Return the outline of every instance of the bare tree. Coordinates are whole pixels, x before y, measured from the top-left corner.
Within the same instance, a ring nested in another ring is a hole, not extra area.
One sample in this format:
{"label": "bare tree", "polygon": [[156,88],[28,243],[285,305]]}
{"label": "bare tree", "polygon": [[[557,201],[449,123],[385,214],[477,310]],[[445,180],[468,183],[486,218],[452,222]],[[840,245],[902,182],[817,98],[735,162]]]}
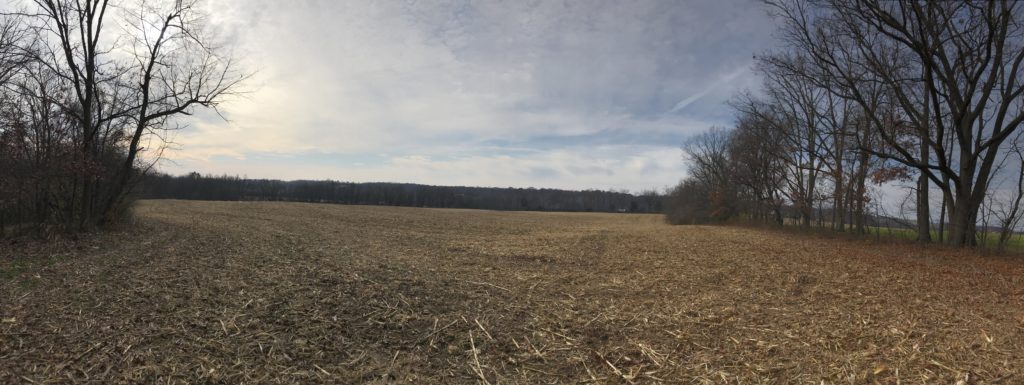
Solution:
{"label": "bare tree", "polygon": [[783,224],[782,209],[783,202],[782,195],[783,184],[787,174],[786,164],[779,155],[782,141],[778,131],[772,129],[771,124],[760,121],[756,116],[741,114],[730,139],[729,150],[733,178],[738,186],[746,189],[751,199],[752,219],[773,222],[780,226]]}
{"label": "bare tree", "polygon": [[666,205],[666,214],[671,223],[700,223],[712,221],[723,221],[731,218],[739,209],[735,179],[732,174],[731,163],[729,157],[731,134],[729,130],[719,127],[712,127],[710,130],[690,138],[683,146],[684,156],[688,162],[688,176],[670,192]]}
{"label": "bare tree", "polygon": [[10,15],[23,21],[34,38],[34,44],[23,49],[60,81],[63,88],[70,90],[68,97],[51,99],[61,107],[61,112],[72,118],[77,131],[74,140],[80,150],[77,161],[80,171],[71,194],[75,203],[71,209],[77,227],[84,228],[114,220],[124,199],[138,173],[147,136],[178,127],[175,119],[200,107],[216,108],[219,101],[237,91],[239,84],[247,77],[239,69],[228,48],[218,43],[207,27],[197,0],[149,1],[115,5],[106,0],[33,0],[32,9]]}
{"label": "bare tree", "polygon": [[[786,25],[785,38],[789,45],[812,58],[822,72],[836,81],[843,96],[860,104],[877,127],[879,136],[889,145],[884,149],[866,149],[878,156],[894,160],[916,169],[942,190],[950,210],[950,242],[956,245],[974,244],[978,212],[987,191],[993,168],[1005,141],[1024,122],[1022,69],[1024,36],[1019,3],[1007,1],[975,2],[886,2],[866,0],[851,1],[828,0],[821,2],[789,1],[771,3]],[[896,105],[910,127],[883,124],[875,103],[863,91],[877,85],[885,89],[885,104]],[[952,136],[952,149],[945,146]],[[906,135],[908,128],[917,135]],[[928,190],[918,187],[923,195]]]}
{"label": "bare tree", "polygon": [[[777,154],[778,158],[787,164],[786,188],[783,193],[800,214],[802,227],[809,228],[814,214],[815,201],[818,195],[819,178],[826,168],[827,146],[834,143],[825,140],[824,114],[831,112],[822,108],[826,102],[827,92],[804,76],[798,76],[804,64],[804,59],[797,56],[789,56],[783,53],[775,56],[762,57],[757,70],[764,77],[763,98],[746,93],[731,103],[742,114],[754,117],[774,130],[781,141]],[[788,66],[781,66],[778,62],[785,62]]]}
{"label": "bare tree", "polygon": [[998,225],[998,232],[997,247],[1002,250],[1006,247],[1024,217],[1024,212],[1021,205],[1024,200],[1024,150],[1020,149],[1019,141],[1014,141],[1010,150],[996,169],[1003,169],[1007,162],[1010,162],[1015,170],[1014,186],[1013,190],[1006,190],[996,187],[988,194],[986,208]]}

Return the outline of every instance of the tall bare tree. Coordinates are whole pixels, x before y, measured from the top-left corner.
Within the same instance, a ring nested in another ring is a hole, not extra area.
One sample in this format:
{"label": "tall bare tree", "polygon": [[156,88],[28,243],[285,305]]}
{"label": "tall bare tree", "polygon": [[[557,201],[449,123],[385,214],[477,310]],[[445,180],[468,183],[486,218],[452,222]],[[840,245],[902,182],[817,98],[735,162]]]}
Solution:
{"label": "tall bare tree", "polygon": [[[819,2],[799,1],[770,2],[786,25],[784,37],[789,46],[810,57],[822,73],[835,81],[843,96],[860,104],[887,145],[884,149],[865,148],[874,154],[915,168],[943,191],[950,213],[950,243],[957,245],[974,245],[978,214],[1004,143],[1024,122],[1024,68],[1024,31],[1020,3],[1010,1],[972,2],[891,2],[867,0],[846,1],[828,0]],[[896,106],[908,125],[885,125],[874,102],[863,91],[879,84],[886,90],[883,104]],[[926,194],[925,184],[920,184],[919,193]],[[945,146],[952,136],[952,148]]]}
{"label": "tall bare tree", "polygon": [[78,131],[75,140],[80,150],[78,162],[81,166],[73,194],[75,221],[81,229],[112,221],[138,173],[147,136],[178,127],[175,118],[192,113],[198,107],[215,108],[224,97],[235,92],[246,74],[240,71],[228,48],[218,43],[205,24],[205,18],[197,0],[155,1],[142,0],[131,4],[113,4],[107,0],[33,0],[29,10],[8,16],[20,19],[34,36],[34,45],[24,48],[70,91],[70,97],[52,100],[61,105],[63,113],[73,118]]}
{"label": "tall bare tree", "polygon": [[[819,194],[820,177],[825,171],[828,151],[827,146],[835,143],[826,140],[825,115],[835,111],[821,108],[826,104],[827,92],[805,76],[796,76],[802,72],[805,58],[780,54],[775,56],[762,57],[759,61],[758,71],[764,79],[762,96],[750,94],[742,95],[731,103],[741,114],[751,116],[776,131],[777,138],[781,140],[777,156],[787,164],[786,189],[782,192],[800,214],[801,227],[809,228],[814,214],[814,206]],[[785,61],[786,66],[778,64]]]}
{"label": "tall bare tree", "polygon": [[738,186],[746,190],[751,199],[752,219],[783,225],[782,207],[784,203],[782,196],[783,187],[788,171],[786,164],[780,155],[781,135],[770,123],[763,122],[756,116],[741,114],[730,138],[729,154],[732,170],[731,174]]}

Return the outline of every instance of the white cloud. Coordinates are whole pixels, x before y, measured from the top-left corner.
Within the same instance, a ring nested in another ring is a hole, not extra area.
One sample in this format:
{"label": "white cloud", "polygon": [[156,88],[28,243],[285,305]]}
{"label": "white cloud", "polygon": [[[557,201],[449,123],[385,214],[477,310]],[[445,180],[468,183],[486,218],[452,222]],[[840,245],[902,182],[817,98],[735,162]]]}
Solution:
{"label": "white cloud", "polygon": [[[766,46],[772,28],[762,10],[753,2],[599,1],[442,1],[438,2],[309,0],[303,1],[235,0],[216,2],[214,23],[239,42],[239,49],[259,71],[250,85],[255,92],[222,105],[229,124],[203,115],[174,138],[179,145],[163,169],[173,171],[221,172],[288,179],[303,178],[409,181],[438,184],[505,185],[580,188],[617,186],[635,188],[673,184],[682,174],[678,148],[680,138],[729,118],[721,102],[745,83],[752,54]],[[285,166],[255,163],[252,158],[272,154],[288,159]],[[334,164],[315,163],[326,154],[341,159]],[[391,153],[389,158],[362,159],[368,154]]]}

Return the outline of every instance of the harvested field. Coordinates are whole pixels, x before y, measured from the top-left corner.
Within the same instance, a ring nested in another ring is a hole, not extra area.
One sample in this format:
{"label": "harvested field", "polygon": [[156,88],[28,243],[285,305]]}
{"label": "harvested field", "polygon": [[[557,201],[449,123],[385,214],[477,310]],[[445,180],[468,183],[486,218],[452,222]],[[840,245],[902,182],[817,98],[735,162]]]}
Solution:
{"label": "harvested field", "polygon": [[138,230],[90,235],[78,241],[0,245],[0,383],[393,383],[524,384],[553,383],[822,384],[1024,384],[1024,264],[1009,258],[962,255],[955,251],[822,239],[727,227],[668,226],[656,215],[533,213],[273,203],[145,201],[136,208]]}

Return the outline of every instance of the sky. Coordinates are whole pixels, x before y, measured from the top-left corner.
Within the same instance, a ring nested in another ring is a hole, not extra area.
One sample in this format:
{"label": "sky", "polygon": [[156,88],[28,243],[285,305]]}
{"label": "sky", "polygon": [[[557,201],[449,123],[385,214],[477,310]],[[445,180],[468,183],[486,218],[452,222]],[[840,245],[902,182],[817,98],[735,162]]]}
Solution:
{"label": "sky", "polygon": [[685,173],[680,146],[687,137],[716,125],[731,126],[734,116],[725,102],[740,90],[757,88],[759,81],[753,70],[753,56],[771,47],[775,28],[762,5],[753,1],[604,0],[428,1],[404,0],[221,0],[211,2],[211,23],[255,75],[245,84],[246,94],[223,102],[219,116],[209,110],[198,113],[172,137],[174,145],[158,169],[174,174],[191,172],[237,175],[256,178],[407,182],[441,185],[637,190],[673,186]]}

